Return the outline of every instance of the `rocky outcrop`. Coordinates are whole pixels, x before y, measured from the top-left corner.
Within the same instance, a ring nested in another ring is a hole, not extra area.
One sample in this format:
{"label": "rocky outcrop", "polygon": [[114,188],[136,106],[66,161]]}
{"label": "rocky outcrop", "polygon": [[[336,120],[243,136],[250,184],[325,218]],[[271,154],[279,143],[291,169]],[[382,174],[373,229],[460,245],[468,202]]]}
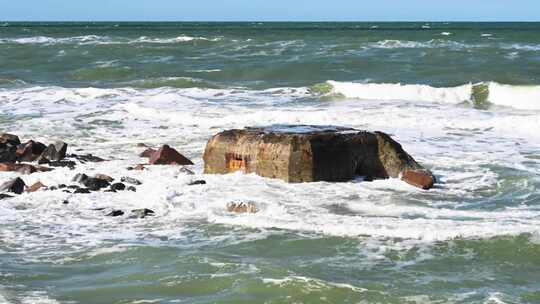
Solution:
{"label": "rocky outcrop", "polygon": [[177,151],[167,145],[163,145],[160,149],[155,152],[151,154],[149,161],[150,164],[155,165],[193,165],[193,163],[188,159]]}
{"label": "rocky outcrop", "polygon": [[265,177],[278,178],[290,183],[322,181],[347,181],[359,176],[366,176],[370,179],[399,178],[406,172],[414,172],[415,180],[422,176],[424,180],[421,184],[413,183],[410,178],[412,173],[405,174],[404,180],[413,185],[428,189],[424,181],[435,180],[431,172],[420,165],[395,141],[387,134],[380,132],[371,132],[332,126],[292,126],[279,125],[265,128],[250,128],[224,131],[214,136],[208,141],[203,158],[205,174],[224,174],[237,171],[257,174]]}
{"label": "rocky outcrop", "polygon": [[16,152],[17,157],[19,161],[30,162],[32,162],[39,158],[41,154],[45,151],[47,147],[43,144],[42,143],[31,140],[29,140],[29,141],[23,144],[18,145]]}

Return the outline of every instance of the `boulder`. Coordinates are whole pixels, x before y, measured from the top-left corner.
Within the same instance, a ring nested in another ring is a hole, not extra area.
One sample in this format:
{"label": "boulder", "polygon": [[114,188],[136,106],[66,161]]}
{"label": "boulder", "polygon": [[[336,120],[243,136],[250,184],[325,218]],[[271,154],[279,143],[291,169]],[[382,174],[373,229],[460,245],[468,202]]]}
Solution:
{"label": "boulder", "polygon": [[18,145],[16,151],[17,157],[19,161],[28,162],[32,162],[39,158],[42,153],[44,152],[47,147],[43,144],[42,143],[31,140],[28,141],[28,142]]}
{"label": "boulder", "polygon": [[122,182],[135,185],[141,185],[142,183],[142,182],[134,178],[128,177],[122,177],[121,179],[121,183]]}
{"label": "boulder", "polygon": [[126,188],[125,184],[121,183],[115,183],[111,185],[110,189],[115,192],[118,191],[122,191],[126,189]]}
{"label": "boulder", "polygon": [[94,177],[98,179],[101,179],[109,182],[113,182],[114,180],[115,179],[107,175],[103,174],[96,174]]}
{"label": "boulder", "polygon": [[40,182],[37,182],[35,183],[29,187],[28,187],[26,191],[32,193],[30,192],[35,192],[42,188],[47,188],[45,187],[47,186]]}
{"label": "boulder", "polygon": [[85,174],[77,174],[72,180],[72,181],[77,182],[85,186],[88,190],[95,191],[105,188],[110,186],[110,182],[107,181],[107,180],[94,177],[89,177]]}
{"label": "boulder", "polygon": [[148,162],[153,165],[174,165],[172,164],[181,165],[193,165],[193,162],[188,159],[177,151],[167,145],[163,145],[159,150],[152,154]]}
{"label": "boulder", "polygon": [[13,163],[17,161],[17,155],[16,150],[17,152],[17,146],[9,144],[10,143],[0,143],[0,162],[3,163]]}
{"label": "boulder", "polygon": [[256,205],[252,202],[229,202],[226,207],[228,212],[241,213],[254,213],[258,212],[258,209]]}
{"label": "boulder", "polygon": [[434,185],[435,181],[433,175],[428,172],[421,170],[414,171],[409,169],[402,174],[401,179],[411,185],[425,190],[431,189]]}
{"label": "boulder", "polygon": [[147,149],[140,153],[139,156],[145,158],[150,158],[157,150],[151,148],[147,148]]}
{"label": "boulder", "polygon": [[21,144],[19,137],[15,135],[6,133],[2,133],[1,135],[0,133],[0,144],[7,144],[15,146]]}
{"label": "boulder", "polygon": [[26,186],[24,182],[21,178],[15,178],[0,185],[0,191],[16,193],[16,194],[20,194],[24,192]]}
{"label": "boulder", "polygon": [[52,168],[49,168],[41,166],[36,166],[28,164],[24,164],[4,163],[0,163],[0,172],[18,172],[22,174],[31,174],[37,172],[47,172],[53,170]]}
{"label": "boulder", "polygon": [[57,141],[53,144],[50,144],[43,152],[38,159],[38,163],[46,163],[54,161],[59,161],[66,157],[67,147],[67,143],[66,143],[62,141]]}
{"label": "boulder", "polygon": [[239,171],[246,173],[255,173],[263,177],[278,178],[290,183],[324,181],[334,182],[351,180],[358,176],[366,176],[373,179],[398,178],[406,171],[413,171],[434,179],[432,173],[416,162],[401,146],[388,135],[382,132],[372,132],[333,126],[278,125],[268,127],[239,129],[224,131],[214,136],[208,141],[204,154],[204,172],[208,174],[224,174]]}

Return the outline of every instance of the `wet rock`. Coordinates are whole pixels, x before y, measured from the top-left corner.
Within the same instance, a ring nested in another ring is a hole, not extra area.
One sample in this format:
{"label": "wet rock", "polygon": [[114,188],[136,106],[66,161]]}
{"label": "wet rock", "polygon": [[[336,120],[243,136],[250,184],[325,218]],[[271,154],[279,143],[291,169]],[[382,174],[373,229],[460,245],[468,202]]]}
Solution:
{"label": "wet rock", "polygon": [[136,192],[136,188],[134,186],[130,186],[125,190],[129,191]]}
{"label": "wet rock", "polygon": [[72,179],[73,182],[83,183],[83,182],[89,178],[90,177],[83,173],[79,173],[75,175]]}
{"label": "wet rock", "polygon": [[94,177],[98,179],[104,180],[108,182],[113,182],[114,180],[115,179],[107,175],[103,174],[96,174]]}
{"label": "wet rock", "polygon": [[121,183],[115,183],[111,185],[110,189],[116,191],[122,191],[126,189],[126,188],[125,184]]}
{"label": "wet rock", "polygon": [[128,177],[122,177],[121,179],[121,183],[122,182],[135,185],[141,185],[142,183],[142,182],[134,178]]}
{"label": "wet rock", "polygon": [[138,155],[141,157],[146,158],[150,158],[157,150],[150,148],[149,148],[145,150]]}
{"label": "wet rock", "polygon": [[31,174],[37,172],[47,172],[53,170],[52,168],[49,168],[41,166],[36,166],[28,164],[24,164],[4,163],[0,163],[0,172],[18,172],[22,174]]}
{"label": "wet rock", "polygon": [[62,160],[60,161],[56,161],[48,162],[47,165],[53,167],[67,167],[70,169],[74,169],[76,165],[77,164],[73,161],[66,160]]}
{"label": "wet rock", "polygon": [[248,128],[240,130],[230,130],[219,133],[208,141],[203,158],[205,162],[203,171],[208,174],[224,174],[237,171],[241,171],[245,173],[255,173],[263,177],[278,178],[290,183],[322,181],[346,181],[351,180],[358,176],[368,176],[375,179],[396,178],[406,171],[422,171],[432,175],[429,171],[416,162],[402,147],[387,134],[380,132],[370,132],[347,128],[331,126],[278,125],[264,128]]}
{"label": "wet rock", "polygon": [[35,192],[43,188],[48,188],[44,184],[40,182],[37,182],[35,183],[29,187],[28,187],[26,191],[30,193],[33,192]]}
{"label": "wet rock", "polygon": [[70,185],[65,188],[69,189],[80,189],[81,187],[77,185]]}
{"label": "wet rock", "polygon": [[38,159],[38,163],[43,164],[41,163],[46,163],[54,161],[59,161],[65,158],[66,156],[67,148],[68,144],[62,141],[57,141],[54,143],[49,145],[43,152]]}
{"label": "wet rock", "polygon": [[18,144],[16,151],[17,157],[19,161],[27,162],[31,162],[34,161],[40,157],[40,156],[47,147],[44,144],[31,140],[27,142],[19,145]]}
{"label": "wet rock", "polygon": [[117,191],[113,189],[106,189],[108,190],[104,190],[103,192],[112,193],[116,193]]}
{"label": "wet rock", "polygon": [[80,188],[76,189],[73,193],[78,194],[87,194],[91,193],[90,189],[86,188]]}
{"label": "wet rock", "polygon": [[429,172],[419,170],[415,171],[409,170],[402,173],[401,179],[411,185],[422,189],[427,190],[431,189],[434,185],[435,181],[434,176]]}
{"label": "wet rock", "polygon": [[174,165],[172,164],[181,165],[193,165],[192,161],[191,161],[174,149],[167,145],[163,145],[160,149],[153,153],[148,162],[153,165]]}
{"label": "wet rock", "polygon": [[19,194],[23,193],[26,185],[25,185],[24,181],[20,178],[15,178],[0,185],[0,191],[10,192],[14,193]]}
{"label": "wet rock", "polygon": [[0,133],[0,144],[7,144],[15,146],[21,144],[19,137],[15,135],[6,133],[2,133],[1,135]]}
{"label": "wet rock", "polygon": [[185,167],[183,167],[179,170],[181,174],[182,173],[189,175],[195,175],[195,173],[191,170]]}
{"label": "wet rock", "polygon": [[59,184],[57,187],[60,189],[66,188],[68,186],[64,184]]}
{"label": "wet rock", "polygon": [[132,170],[141,171],[146,169],[144,165],[143,164],[139,164],[133,167],[128,167],[127,170]]}
{"label": "wet rock", "polygon": [[13,196],[3,193],[0,193],[0,200],[6,199],[8,198],[12,198]]}
{"label": "wet rock", "polygon": [[81,173],[78,173],[72,180],[72,181],[77,182],[83,185],[92,191],[96,191],[110,186],[110,183],[106,180],[98,178],[93,177],[89,177],[85,174]]}
{"label": "wet rock", "polygon": [[106,161],[102,158],[98,157],[91,154],[82,155],[76,154],[71,154],[66,157],[71,158],[72,158],[77,160],[82,163],[91,162],[101,162]]}
{"label": "wet rock", "polygon": [[202,180],[198,180],[188,183],[188,185],[202,185],[206,184],[206,181]]}
{"label": "wet rock", "polygon": [[149,147],[147,144],[143,143],[137,143],[136,146],[139,147],[147,147],[145,148]]}
{"label": "wet rock", "polygon": [[144,218],[147,216],[152,216],[156,213],[152,210],[148,209],[144,208],[145,209],[139,209],[131,210],[131,215],[128,217],[133,218]]}
{"label": "wet rock", "polygon": [[110,216],[115,217],[124,215],[124,212],[121,210],[114,210],[109,213],[105,215],[107,216]]}
{"label": "wet rock", "polygon": [[66,193],[70,193],[71,195],[72,192],[68,190],[62,190],[62,192]]}
{"label": "wet rock", "polygon": [[68,200],[64,200],[63,202],[62,200],[62,204],[66,205],[70,203],[69,202]]}
{"label": "wet rock", "polygon": [[229,202],[226,207],[228,212],[241,213],[254,213],[258,212],[258,209],[254,202]]}
{"label": "wet rock", "polygon": [[18,157],[16,152],[17,150],[17,146],[5,143],[0,143],[0,162],[3,163],[12,163],[16,162]]}

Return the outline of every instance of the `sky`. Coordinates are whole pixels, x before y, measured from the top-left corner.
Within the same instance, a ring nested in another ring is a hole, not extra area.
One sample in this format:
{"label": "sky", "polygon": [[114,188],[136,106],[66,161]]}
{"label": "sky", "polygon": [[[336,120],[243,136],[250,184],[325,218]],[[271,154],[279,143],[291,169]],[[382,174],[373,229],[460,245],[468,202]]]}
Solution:
{"label": "sky", "polygon": [[372,0],[368,1],[362,0],[0,0],[0,20],[9,21],[540,21],[540,0]]}

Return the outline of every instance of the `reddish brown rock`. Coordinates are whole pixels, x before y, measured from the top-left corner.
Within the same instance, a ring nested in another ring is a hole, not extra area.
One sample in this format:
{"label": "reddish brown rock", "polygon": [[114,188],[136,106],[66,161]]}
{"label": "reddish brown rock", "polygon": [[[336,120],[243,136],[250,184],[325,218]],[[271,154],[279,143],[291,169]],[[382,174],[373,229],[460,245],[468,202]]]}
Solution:
{"label": "reddish brown rock", "polygon": [[139,154],[140,157],[147,158],[151,158],[151,157],[156,151],[155,149],[149,148],[145,150]]}
{"label": "reddish brown rock", "polygon": [[254,213],[258,212],[258,208],[257,207],[254,203],[250,202],[244,203],[246,202],[230,202],[232,203],[228,203],[226,207],[227,211],[237,213]]}
{"label": "reddish brown rock", "polygon": [[40,166],[36,166],[28,164],[24,164],[4,163],[0,163],[0,172],[18,172],[24,174],[31,174],[37,172],[46,172],[54,170],[51,168]]}
{"label": "reddish brown rock", "polygon": [[47,186],[40,182],[37,182],[35,183],[29,187],[28,187],[26,191],[32,193],[30,192],[35,192],[42,188],[47,188],[45,187]]}
{"label": "reddish brown rock", "polygon": [[427,190],[431,189],[434,185],[435,180],[432,174],[429,172],[421,170],[413,171],[412,169],[407,171],[403,172],[401,179],[411,185],[422,189]]}
{"label": "reddish brown rock", "polygon": [[161,148],[151,155],[149,163],[153,165],[174,165],[172,164],[181,165],[194,165],[191,161],[174,149],[165,144]]}
{"label": "reddish brown rock", "polygon": [[265,128],[248,128],[241,130],[230,130],[221,132],[210,139],[207,144],[203,158],[205,163],[204,170],[206,174],[224,174],[237,171],[241,171],[245,173],[255,173],[263,177],[278,178],[290,183],[303,182],[326,181],[345,181],[353,179],[357,176],[367,176],[373,179],[397,178],[404,172],[410,170],[431,173],[415,161],[399,144],[386,134],[381,132],[371,132],[332,126],[277,125]]}
{"label": "reddish brown rock", "polygon": [[16,152],[19,161],[27,162],[31,162],[34,161],[40,157],[40,156],[47,147],[44,144],[31,140],[23,144],[18,145]]}

